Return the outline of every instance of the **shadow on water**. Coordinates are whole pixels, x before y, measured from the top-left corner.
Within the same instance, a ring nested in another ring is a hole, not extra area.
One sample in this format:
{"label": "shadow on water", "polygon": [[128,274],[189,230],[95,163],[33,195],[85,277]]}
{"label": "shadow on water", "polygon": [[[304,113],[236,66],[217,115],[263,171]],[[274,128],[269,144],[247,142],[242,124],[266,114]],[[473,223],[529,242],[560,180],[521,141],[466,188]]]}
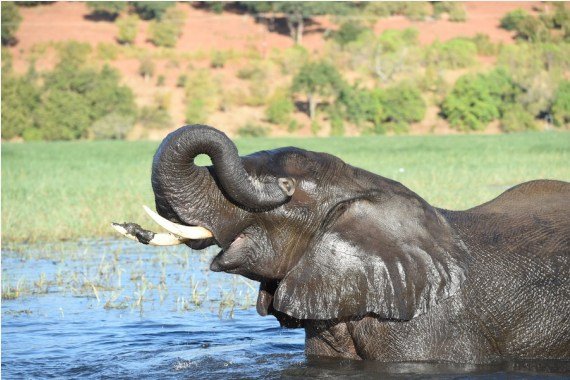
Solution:
{"label": "shadow on water", "polygon": [[380,378],[411,379],[518,378],[522,379],[567,378],[570,371],[570,362],[523,362],[477,366],[430,363],[387,363],[334,360],[304,356],[304,334],[302,330],[282,329],[274,318],[258,316],[253,306],[258,292],[256,284],[237,277],[208,271],[208,263],[215,251],[199,254],[183,248],[156,249],[126,242],[84,242],[75,244],[34,247],[30,246],[2,247],[2,371],[5,378],[195,378],[222,379],[264,378]]}

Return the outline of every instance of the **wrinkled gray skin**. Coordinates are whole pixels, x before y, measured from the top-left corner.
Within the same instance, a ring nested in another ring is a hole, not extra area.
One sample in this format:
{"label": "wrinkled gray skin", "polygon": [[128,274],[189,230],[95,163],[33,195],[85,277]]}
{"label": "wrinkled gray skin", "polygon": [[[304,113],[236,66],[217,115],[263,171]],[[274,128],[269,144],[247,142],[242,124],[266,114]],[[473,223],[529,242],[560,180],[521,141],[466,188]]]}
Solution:
{"label": "wrinkled gray skin", "polygon": [[[273,314],[283,326],[306,328],[306,354],[344,358],[401,361],[445,360],[454,362],[477,363],[516,358],[570,358],[570,184],[558,181],[532,181],[514,187],[488,203],[465,211],[451,211],[436,208],[399,183],[351,166],[331,155],[294,148],[285,148],[239,157],[235,146],[223,133],[206,126],[186,126],[170,134],[159,147],[153,161],[152,182],[159,214],[176,223],[203,226],[213,232],[214,237],[189,243],[190,248],[201,249],[215,244],[223,248],[210,265],[211,270],[239,274],[261,283],[257,308],[260,315]],[[214,164],[209,167],[196,167],[193,158],[202,153],[209,154]]]}

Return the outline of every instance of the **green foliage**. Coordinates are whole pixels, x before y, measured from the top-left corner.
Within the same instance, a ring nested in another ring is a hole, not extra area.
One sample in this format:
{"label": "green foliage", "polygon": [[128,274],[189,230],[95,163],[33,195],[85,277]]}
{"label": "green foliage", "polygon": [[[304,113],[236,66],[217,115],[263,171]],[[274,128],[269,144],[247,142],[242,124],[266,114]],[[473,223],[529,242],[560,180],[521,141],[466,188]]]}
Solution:
{"label": "green foliage", "polygon": [[561,82],[556,93],[554,101],[552,107],[551,112],[553,116],[554,122],[556,126],[568,128],[570,124],[570,81],[566,80]]}
{"label": "green foliage", "polygon": [[489,35],[481,33],[477,33],[475,36],[470,39],[476,46],[477,54],[484,56],[492,56],[497,54],[499,49],[498,50],[498,45],[493,43],[490,39]]}
{"label": "green foliage", "polygon": [[161,74],[157,77],[157,81],[156,85],[160,87],[160,86],[164,86],[165,82],[165,76]]}
{"label": "green foliage", "polygon": [[175,2],[165,1],[135,1],[130,3],[133,5],[135,11],[141,19],[146,20],[158,19],[160,20],[166,11],[168,9],[175,6]]}
{"label": "green foliage", "polygon": [[564,72],[570,69],[570,62],[567,58],[570,54],[570,44],[564,43],[555,44],[549,43],[526,43],[520,42],[515,45],[504,46],[499,56],[498,65],[508,71],[516,85],[521,89],[521,93],[517,96],[517,101],[530,113],[537,116],[548,112],[553,101],[555,89],[564,76]]}
{"label": "green foliage", "polygon": [[359,5],[348,2],[329,2],[307,1],[297,1],[299,2],[287,1],[267,2],[261,1],[259,2],[247,1],[239,3],[247,10],[256,13],[264,13],[269,12],[280,13],[285,16],[289,30],[291,38],[293,38],[296,44],[301,44],[303,35],[305,22],[315,16],[322,15],[347,15]]}
{"label": "green foliage", "polygon": [[15,43],[15,34],[22,20],[22,17],[13,1],[1,1],[1,41],[2,45],[9,45]]}
{"label": "green foliage", "polygon": [[237,77],[243,80],[265,80],[268,74],[266,67],[259,63],[253,63],[240,69],[237,73]]}
{"label": "green foliage", "polygon": [[125,139],[128,134],[132,129],[134,125],[134,117],[129,115],[124,115],[113,113],[103,117],[92,124],[90,128],[91,136],[97,140],[114,140]]}
{"label": "green foliage", "polygon": [[524,9],[519,8],[506,14],[500,21],[500,26],[504,29],[512,31],[517,29],[520,22],[530,16]]}
{"label": "green foliage", "polygon": [[118,47],[114,44],[106,43],[102,42],[97,44],[97,57],[103,60],[115,60],[118,56],[119,50],[118,52]]}
{"label": "green foliage", "polygon": [[280,67],[283,74],[287,75],[296,73],[300,68],[302,66],[308,62],[309,58],[309,53],[304,47],[297,45],[293,46],[293,47],[282,50],[274,50],[272,53],[272,58]]}
{"label": "green foliage", "polygon": [[178,39],[178,30],[176,26],[170,23],[155,20],[150,24],[149,28],[150,40],[154,45],[164,47],[174,47]]}
{"label": "green foliage", "polygon": [[40,95],[39,88],[31,81],[24,77],[18,77],[3,71],[1,86],[2,95],[1,110],[2,139],[11,139],[15,137],[21,137],[24,131],[34,127],[35,111],[38,107],[40,103]]}
{"label": "green foliage", "polygon": [[527,16],[518,22],[515,29],[517,33],[516,36],[517,39],[524,40],[532,42],[547,42],[551,40],[551,36],[550,32],[545,24],[538,18],[531,16]]}
{"label": "green foliage", "polygon": [[386,17],[396,15],[403,15],[411,20],[418,21],[424,20],[428,16],[431,14],[432,10],[429,2],[379,2],[370,2],[366,3],[364,11],[365,13],[379,17]]}
{"label": "green foliage", "polygon": [[117,39],[118,42],[122,44],[133,44],[136,38],[138,31],[138,20],[136,16],[124,16],[117,21],[117,25],[119,29]]}
{"label": "green foliage", "polygon": [[228,58],[227,56],[228,55],[223,52],[219,51],[215,51],[212,55],[210,66],[212,68],[222,68],[224,67],[226,63]]}
{"label": "green foliage", "polygon": [[152,105],[154,106],[143,106],[140,111],[138,120],[144,128],[149,129],[167,129],[172,127],[173,123],[172,119],[168,110]]}
{"label": "green foliage", "polygon": [[424,118],[426,110],[426,104],[417,88],[410,83],[405,82],[391,87],[386,90],[382,98],[382,103],[384,111],[384,121],[399,123],[407,123],[420,121]]}
{"label": "green foliage", "polygon": [[143,56],[145,57],[142,57],[139,64],[138,73],[147,80],[153,76],[154,76],[155,69],[155,65],[152,59],[148,56]]}
{"label": "green foliage", "polygon": [[344,82],[338,70],[333,66],[325,62],[322,61],[318,62],[310,62],[301,67],[297,75],[293,78],[292,89],[293,92],[304,92],[307,96],[309,107],[309,116],[313,119],[315,115],[317,101],[314,96],[330,96],[337,92],[344,86]]}
{"label": "green foliage", "polygon": [[487,74],[468,74],[461,77],[456,83],[450,94],[446,97],[442,105],[442,113],[450,122],[452,126],[462,131],[477,130],[483,130],[489,122],[500,117],[504,108],[513,103],[516,92],[515,86],[512,80],[504,70],[495,70]]}
{"label": "green foliage", "polygon": [[270,99],[266,108],[265,115],[268,121],[273,124],[286,125],[291,120],[291,115],[295,108],[289,94],[285,91],[281,90],[276,92]]}
{"label": "green foliage", "polygon": [[517,103],[508,105],[504,111],[500,121],[500,125],[502,130],[506,132],[516,132],[533,130],[537,130],[538,128],[533,115],[526,110],[525,110],[523,106]]}
{"label": "green foliage", "polygon": [[296,119],[291,119],[287,127],[287,131],[290,133],[293,133],[299,130],[300,128],[300,126]]}
{"label": "green foliage", "polygon": [[[6,78],[6,86],[3,82],[3,113],[2,118],[7,138],[19,136],[27,140],[69,140],[88,137],[90,126],[102,118],[112,114],[132,119],[136,111],[133,94],[129,88],[119,85],[119,73],[105,65],[100,72],[95,70],[82,68],[72,64],[59,64],[54,71],[46,73],[42,88],[35,88],[30,78]],[[5,110],[4,105],[10,109]]]}
{"label": "green foliage", "polygon": [[217,80],[213,78],[209,70],[195,70],[188,78],[185,91],[186,95],[186,122],[190,124],[201,123],[207,123],[209,114],[217,110],[220,104],[220,94],[221,92],[220,85]]}
{"label": "green foliage", "polygon": [[188,78],[186,74],[181,74],[178,78],[176,83],[176,87],[180,88],[184,88],[186,87],[187,79]]}
{"label": "green foliage", "polygon": [[433,14],[435,18],[439,18],[442,13],[447,13],[449,17],[449,21],[456,22],[462,22],[466,21],[467,17],[463,4],[459,2],[451,1],[437,1],[433,3]]}
{"label": "green foliage", "polygon": [[91,9],[95,15],[95,16],[107,18],[113,20],[117,17],[119,13],[126,9],[127,3],[120,1],[88,1],[86,3],[87,7]]}
{"label": "green foliage", "polygon": [[476,62],[477,48],[476,44],[472,41],[462,38],[456,38],[445,42],[441,42],[437,41],[426,47],[424,57],[425,65],[428,66],[432,65],[444,69],[454,69],[465,68],[471,66]]}
{"label": "green foliage", "polygon": [[251,137],[256,138],[263,137],[267,136],[269,132],[268,128],[249,122],[243,126],[238,129],[237,134],[240,137]]}
{"label": "green foliage", "polygon": [[57,48],[59,57],[60,64],[64,64],[74,66],[80,66],[86,63],[92,50],[90,43],[84,43],[72,40],[72,41],[61,42],[57,44]]}
{"label": "green foliage", "polygon": [[160,19],[154,20],[151,23],[149,27],[150,41],[157,46],[168,47],[174,47],[178,39],[182,32],[182,28],[185,21],[185,14],[173,7],[166,10]]}
{"label": "green foliage", "polygon": [[338,107],[330,106],[327,111],[329,118],[331,127],[330,136],[343,136],[345,133],[345,128],[341,110]]}
{"label": "green foliage", "polygon": [[336,31],[332,32],[329,37],[333,39],[336,43],[343,47],[352,42],[356,41],[360,35],[368,29],[359,22],[351,20],[352,21],[347,21],[341,24],[340,28]]}

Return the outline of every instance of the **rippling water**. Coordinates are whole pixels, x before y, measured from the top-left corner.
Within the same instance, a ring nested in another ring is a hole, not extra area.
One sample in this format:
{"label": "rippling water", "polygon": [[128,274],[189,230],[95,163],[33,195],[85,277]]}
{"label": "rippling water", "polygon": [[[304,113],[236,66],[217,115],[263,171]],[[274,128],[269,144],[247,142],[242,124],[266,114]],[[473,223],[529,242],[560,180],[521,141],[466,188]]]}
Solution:
{"label": "rippling water", "polygon": [[2,307],[2,374],[6,379],[29,378],[204,378],[214,379],[327,377],[332,378],[522,378],[526,379],[565,378],[570,372],[570,363],[552,361],[508,363],[489,366],[454,365],[438,363],[396,363],[392,364],[304,358],[304,331],[281,329],[274,317],[259,317],[255,311],[256,284],[234,276],[209,272],[207,267],[214,250],[201,254],[183,248],[159,249],[123,242],[92,242],[71,245],[40,247],[13,247],[2,251],[2,274],[3,298]]}

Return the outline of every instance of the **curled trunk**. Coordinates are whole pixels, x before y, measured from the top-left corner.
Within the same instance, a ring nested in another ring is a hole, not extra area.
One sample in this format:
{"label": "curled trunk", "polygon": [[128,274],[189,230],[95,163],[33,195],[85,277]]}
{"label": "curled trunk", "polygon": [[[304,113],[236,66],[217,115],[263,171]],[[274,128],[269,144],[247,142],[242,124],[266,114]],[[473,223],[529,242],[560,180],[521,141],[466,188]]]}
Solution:
{"label": "curled trunk", "polygon": [[[203,125],[187,125],[171,133],[163,140],[154,157],[152,175],[152,183],[158,205],[160,197],[177,194],[177,198],[186,197],[190,194],[194,197],[204,197],[209,189],[207,184],[212,182],[210,172],[211,168],[196,166],[193,159],[200,154],[206,154],[211,158],[213,165],[213,171],[221,187],[222,192],[234,203],[251,211],[259,211],[274,208],[286,202],[290,196],[279,186],[278,181],[266,183],[261,182],[247,173],[240,158],[236,147],[230,139],[222,132],[211,127]],[[170,200],[176,202],[176,198]]]}

